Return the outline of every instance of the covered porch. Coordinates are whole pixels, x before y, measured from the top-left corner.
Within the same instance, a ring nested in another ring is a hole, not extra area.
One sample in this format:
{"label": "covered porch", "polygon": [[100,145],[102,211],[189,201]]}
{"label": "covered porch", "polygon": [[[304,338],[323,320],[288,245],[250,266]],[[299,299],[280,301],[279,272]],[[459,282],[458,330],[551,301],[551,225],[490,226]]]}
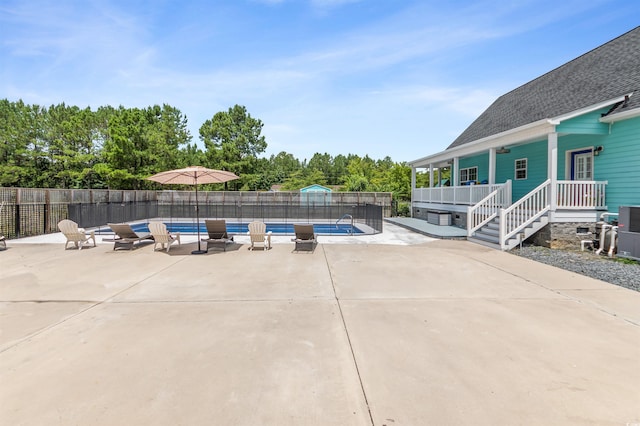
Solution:
{"label": "covered porch", "polygon": [[[466,229],[468,237],[472,237],[482,228],[494,223],[497,244],[503,249],[528,237],[532,231],[525,234],[525,228],[540,229],[548,223],[558,222],[573,223],[594,223],[598,221],[602,212],[607,210],[606,197],[607,181],[593,180],[593,157],[598,155],[598,147],[594,146],[583,150],[581,169],[568,162],[578,158],[568,147],[558,148],[558,134],[552,120],[544,120],[524,129],[452,148],[440,153],[412,162],[412,217],[421,218],[422,211],[443,210],[454,212],[456,218],[455,225]],[[427,175],[426,185],[418,186],[417,181],[424,181]]]}

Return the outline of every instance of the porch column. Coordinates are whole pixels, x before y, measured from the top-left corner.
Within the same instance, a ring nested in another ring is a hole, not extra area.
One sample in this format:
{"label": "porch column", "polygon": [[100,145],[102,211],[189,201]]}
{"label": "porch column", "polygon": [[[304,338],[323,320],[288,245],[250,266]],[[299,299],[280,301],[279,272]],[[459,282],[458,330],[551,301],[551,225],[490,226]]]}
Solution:
{"label": "porch column", "polygon": [[549,196],[550,208],[552,212],[556,211],[557,205],[557,168],[558,142],[557,133],[553,132],[548,134],[548,179],[550,179],[550,191]]}
{"label": "porch column", "polygon": [[434,166],[433,164],[429,164],[429,186],[430,188],[435,186],[434,183]]}
{"label": "porch column", "polygon": [[459,157],[454,157],[453,159],[453,163],[451,172],[451,176],[452,186],[459,186]]}
{"label": "porch column", "polygon": [[488,183],[491,185],[495,184],[496,166],[496,148],[490,148],[489,152]]}
{"label": "porch column", "polygon": [[413,217],[413,208],[414,194],[416,186],[416,168],[412,166],[411,171],[411,194],[410,213],[410,217]]}
{"label": "porch column", "polygon": [[411,169],[411,187],[412,193],[416,186],[416,169],[417,168],[413,167]]}

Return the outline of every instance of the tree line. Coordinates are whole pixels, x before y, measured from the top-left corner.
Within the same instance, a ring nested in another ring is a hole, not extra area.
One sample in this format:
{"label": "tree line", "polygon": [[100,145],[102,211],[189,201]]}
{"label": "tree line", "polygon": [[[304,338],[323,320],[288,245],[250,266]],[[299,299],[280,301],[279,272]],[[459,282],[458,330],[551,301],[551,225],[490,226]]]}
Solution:
{"label": "tree line", "polygon": [[[264,123],[250,115],[244,106],[236,105],[225,111],[217,112],[199,128],[199,138],[205,149],[198,148],[187,127],[187,117],[178,109],[167,104],[138,108],[102,106],[95,110],[62,104],[46,107],[2,99],[0,103],[0,186],[58,188],[158,189],[158,184],[145,180],[148,176],[162,171],[196,165],[231,171],[239,175],[241,179],[229,183],[231,190],[268,190],[279,184],[283,190],[296,190],[312,184],[328,185],[346,191],[392,192],[396,200],[410,200],[411,169],[404,163],[398,163],[387,157],[377,160],[352,154],[333,156],[327,153],[316,153],[309,159],[299,160],[289,153],[281,152],[268,158],[262,156],[267,148],[265,137],[261,133]],[[419,186],[424,185],[428,175],[418,175]],[[221,189],[213,185],[210,189]]]}

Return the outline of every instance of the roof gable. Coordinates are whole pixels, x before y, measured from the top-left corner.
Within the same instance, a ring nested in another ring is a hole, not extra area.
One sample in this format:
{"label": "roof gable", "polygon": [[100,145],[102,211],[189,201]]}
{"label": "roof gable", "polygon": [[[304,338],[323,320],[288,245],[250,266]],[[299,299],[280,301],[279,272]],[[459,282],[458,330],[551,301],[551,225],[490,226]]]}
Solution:
{"label": "roof gable", "polygon": [[318,184],[313,184],[311,185],[300,189],[300,192],[332,192],[332,190],[331,189]]}
{"label": "roof gable", "polygon": [[501,96],[470,125],[447,149],[452,148],[541,120],[556,117],[634,92],[624,107],[620,105],[609,113],[613,114],[640,107],[640,26],[627,33]]}

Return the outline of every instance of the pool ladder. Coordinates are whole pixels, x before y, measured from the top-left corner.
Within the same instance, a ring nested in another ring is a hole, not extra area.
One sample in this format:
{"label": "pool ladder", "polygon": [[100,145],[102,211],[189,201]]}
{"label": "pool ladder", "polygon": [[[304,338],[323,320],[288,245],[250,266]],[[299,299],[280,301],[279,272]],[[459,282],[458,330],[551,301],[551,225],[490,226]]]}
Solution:
{"label": "pool ladder", "polygon": [[354,231],[354,220],[352,215],[348,214],[344,214],[341,218],[336,221],[336,228],[338,228],[338,223],[344,219],[346,218],[350,218],[351,220],[351,227],[350,234],[352,235],[354,234],[353,229]]}

